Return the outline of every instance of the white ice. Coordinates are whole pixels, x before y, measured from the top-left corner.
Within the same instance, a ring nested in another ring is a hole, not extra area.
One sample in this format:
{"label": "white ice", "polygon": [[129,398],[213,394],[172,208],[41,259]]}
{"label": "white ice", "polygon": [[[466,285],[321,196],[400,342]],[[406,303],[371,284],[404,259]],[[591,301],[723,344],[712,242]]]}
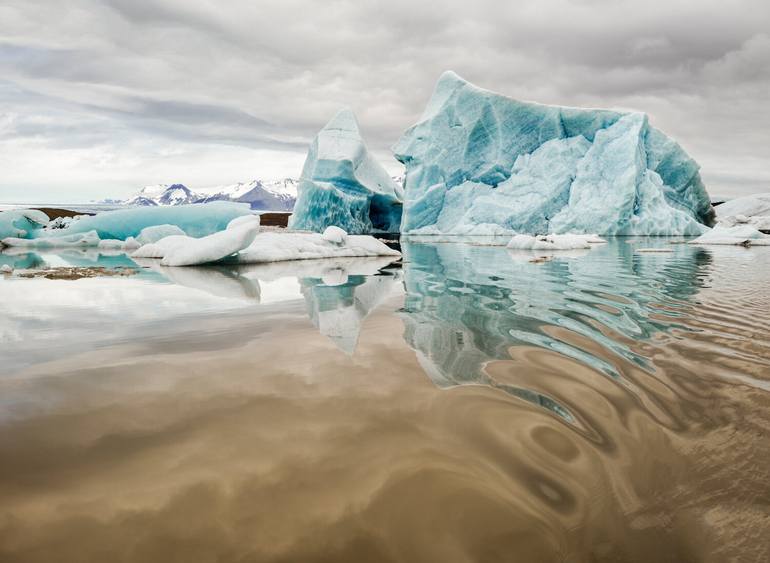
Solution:
{"label": "white ice", "polygon": [[594,234],[551,234],[538,236],[526,235],[514,235],[506,247],[511,249],[526,250],[569,250],[590,248],[592,244],[607,242]]}
{"label": "white ice", "polygon": [[718,245],[770,246],[770,235],[765,235],[749,224],[741,224],[734,226],[725,226],[720,223],[710,230],[696,239],[689,241],[689,244]]}
{"label": "white ice", "polygon": [[175,235],[163,238],[155,243],[144,245],[132,253],[132,257],[141,258],[160,258],[162,266],[191,266],[216,262],[237,253],[250,245],[254,240],[259,230],[259,223],[258,216],[250,220],[241,222],[232,227],[205,237],[195,238],[182,235]]}
{"label": "white ice", "polygon": [[265,232],[261,232],[254,240],[251,245],[240,251],[234,258],[239,263],[256,263],[327,258],[379,256],[400,256],[399,252],[390,248],[382,242],[371,236],[365,235],[348,235],[342,245],[327,240],[319,233]]}

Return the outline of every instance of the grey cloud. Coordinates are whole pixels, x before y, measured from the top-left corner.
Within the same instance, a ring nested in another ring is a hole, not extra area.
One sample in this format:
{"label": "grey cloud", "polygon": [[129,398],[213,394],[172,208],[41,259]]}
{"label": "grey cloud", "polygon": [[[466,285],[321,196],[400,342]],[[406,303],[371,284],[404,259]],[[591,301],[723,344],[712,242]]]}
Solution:
{"label": "grey cloud", "polygon": [[[648,3],[595,0],[531,0],[507,4],[489,0],[432,2],[352,0],[319,3],[306,0],[214,3],[209,1],[75,0],[66,7],[56,2],[10,0],[0,10],[0,73],[17,89],[3,93],[0,114],[16,114],[17,127],[0,129],[0,150],[18,135],[47,135],[51,146],[81,145],[98,136],[86,130],[93,122],[113,133],[114,151],[131,151],[132,141],[147,135],[159,142],[214,143],[260,150],[271,149],[302,153],[307,142],[340,105],[350,105],[358,114],[369,146],[384,159],[400,133],[418,118],[441,71],[451,68],[478,85],[516,97],[550,103],[635,109],[649,112],[656,126],[675,136],[703,166],[705,178],[714,178],[713,191],[730,192],[732,177],[761,190],[766,180],[763,163],[770,161],[770,112],[765,101],[770,87],[770,5],[763,0],[742,0],[728,5],[715,1],[674,0]],[[736,155],[734,169],[729,170],[729,153]],[[41,116],[63,120],[63,126]]]}

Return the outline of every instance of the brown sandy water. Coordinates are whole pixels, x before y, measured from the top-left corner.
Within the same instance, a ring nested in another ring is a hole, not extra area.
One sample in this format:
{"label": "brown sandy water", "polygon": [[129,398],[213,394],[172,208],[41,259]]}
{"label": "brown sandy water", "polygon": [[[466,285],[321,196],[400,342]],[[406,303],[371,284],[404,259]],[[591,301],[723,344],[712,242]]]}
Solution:
{"label": "brown sandy water", "polygon": [[[405,245],[404,268],[345,264],[177,273],[173,284],[148,274],[100,280],[0,279],[4,373],[0,380],[0,561],[218,562],[223,561],[568,561],[768,561],[770,552],[770,249],[675,247],[675,253],[634,253],[657,242],[621,240],[581,255],[563,255],[541,262],[500,249],[457,245]],[[233,282],[252,302],[234,298]]]}

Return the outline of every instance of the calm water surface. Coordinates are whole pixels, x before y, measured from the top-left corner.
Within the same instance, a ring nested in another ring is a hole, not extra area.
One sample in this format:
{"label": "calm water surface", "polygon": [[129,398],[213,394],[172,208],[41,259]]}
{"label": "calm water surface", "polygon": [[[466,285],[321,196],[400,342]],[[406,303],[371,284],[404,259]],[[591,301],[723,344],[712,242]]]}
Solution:
{"label": "calm water surface", "polygon": [[120,253],[0,254],[0,262],[29,269],[63,266],[135,267],[137,275],[70,280],[0,278],[0,561],[43,562],[407,561],[411,562],[770,561],[770,248],[696,247],[658,239],[617,239],[587,251],[542,255],[471,244],[403,244],[403,263],[380,259],[303,262],[234,268],[163,268],[153,261],[136,264]]}

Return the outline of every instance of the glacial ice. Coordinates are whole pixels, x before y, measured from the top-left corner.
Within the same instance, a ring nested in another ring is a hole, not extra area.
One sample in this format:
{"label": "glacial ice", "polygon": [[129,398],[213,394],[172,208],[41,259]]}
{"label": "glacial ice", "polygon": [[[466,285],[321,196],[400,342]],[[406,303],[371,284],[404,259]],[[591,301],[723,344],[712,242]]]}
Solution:
{"label": "glacial ice", "polygon": [[249,220],[240,221],[236,220],[232,221],[227,229],[215,233],[201,238],[195,238],[184,235],[172,235],[161,239],[154,243],[147,244],[134,251],[131,256],[137,258],[160,258],[162,266],[192,266],[217,262],[236,253],[250,245],[258,233],[260,224],[258,216],[251,216]]}
{"label": "glacial ice", "polygon": [[97,247],[102,242],[95,230],[59,236],[43,236],[36,238],[24,238],[8,237],[1,240],[6,246],[42,249],[58,248],[56,249],[87,247]]}
{"label": "glacial ice", "polygon": [[333,225],[328,227],[323,231],[322,235],[323,239],[329,242],[339,245],[344,244],[347,238],[347,233],[342,229]]}
{"label": "glacial ice", "polygon": [[571,234],[564,234],[562,235],[514,235],[507,245],[508,248],[520,250],[569,250],[590,248],[592,244],[602,243],[607,242],[594,234],[583,235]]}
{"label": "glacial ice", "polygon": [[169,236],[173,236],[186,235],[186,233],[176,225],[162,224],[164,225],[156,225],[144,228],[135,239],[140,245],[154,243]]}
{"label": "glacial ice", "polygon": [[48,235],[58,237],[91,231],[95,231],[100,239],[112,239],[125,240],[129,237],[138,237],[144,228],[161,225],[174,225],[192,237],[203,237],[225,229],[230,221],[238,217],[251,214],[248,205],[229,202],[212,202],[204,204],[147,207],[106,211],[93,216],[84,217],[65,228],[50,232]]}
{"label": "glacial ice", "polygon": [[362,257],[371,256],[400,256],[400,252],[390,248],[385,244],[372,236],[364,235],[348,235],[342,244],[327,241],[321,233],[264,232],[256,236],[252,244],[238,253],[233,259],[239,263],[261,263],[292,260],[301,260],[327,258]]}
{"label": "glacial ice", "polygon": [[715,227],[694,240],[688,241],[689,244],[718,245],[770,246],[770,235],[765,235],[750,224],[740,224],[733,226],[728,226],[724,225],[720,222]]}
{"label": "glacial ice", "polygon": [[764,231],[770,231],[770,193],[761,193],[730,200],[720,205],[715,208],[719,224],[729,227],[745,224],[750,225],[756,229]]}
{"label": "glacial ice", "polygon": [[725,217],[743,215],[750,218],[757,216],[770,216],[770,193],[759,193],[730,200],[714,208],[720,221]]}
{"label": "glacial ice", "polygon": [[131,258],[152,258],[161,259],[169,252],[178,247],[184,246],[194,239],[185,235],[174,235],[163,238],[154,243],[150,243],[143,245],[131,253]]}
{"label": "glacial ice", "polygon": [[44,212],[31,209],[13,209],[0,212],[0,240],[7,238],[29,238],[36,231],[40,229],[49,223],[49,218]]}
{"label": "glacial ice", "polygon": [[298,196],[289,224],[292,229],[321,232],[330,225],[335,225],[352,234],[361,234],[373,232],[398,232],[401,221],[403,193],[401,186],[395,183],[383,167],[368,151],[361,136],[356,118],[350,109],[341,109],[316,136],[309,149],[298,188]]}
{"label": "glacial ice", "polygon": [[714,213],[698,172],[698,164],[675,142],[649,124],[646,114],[549,106],[517,101],[476,87],[449,71],[443,74],[419,123],[406,131],[393,149],[397,159],[406,165],[406,175],[402,232],[418,234],[471,234],[475,228],[495,234],[597,233],[607,235],[700,235],[713,221]]}
{"label": "glacial ice", "polygon": [[189,238],[186,243],[173,246],[166,252],[161,260],[161,265],[168,266],[191,266],[216,262],[234,254],[246,248],[253,242],[259,231],[259,221],[247,223],[200,238]]}

